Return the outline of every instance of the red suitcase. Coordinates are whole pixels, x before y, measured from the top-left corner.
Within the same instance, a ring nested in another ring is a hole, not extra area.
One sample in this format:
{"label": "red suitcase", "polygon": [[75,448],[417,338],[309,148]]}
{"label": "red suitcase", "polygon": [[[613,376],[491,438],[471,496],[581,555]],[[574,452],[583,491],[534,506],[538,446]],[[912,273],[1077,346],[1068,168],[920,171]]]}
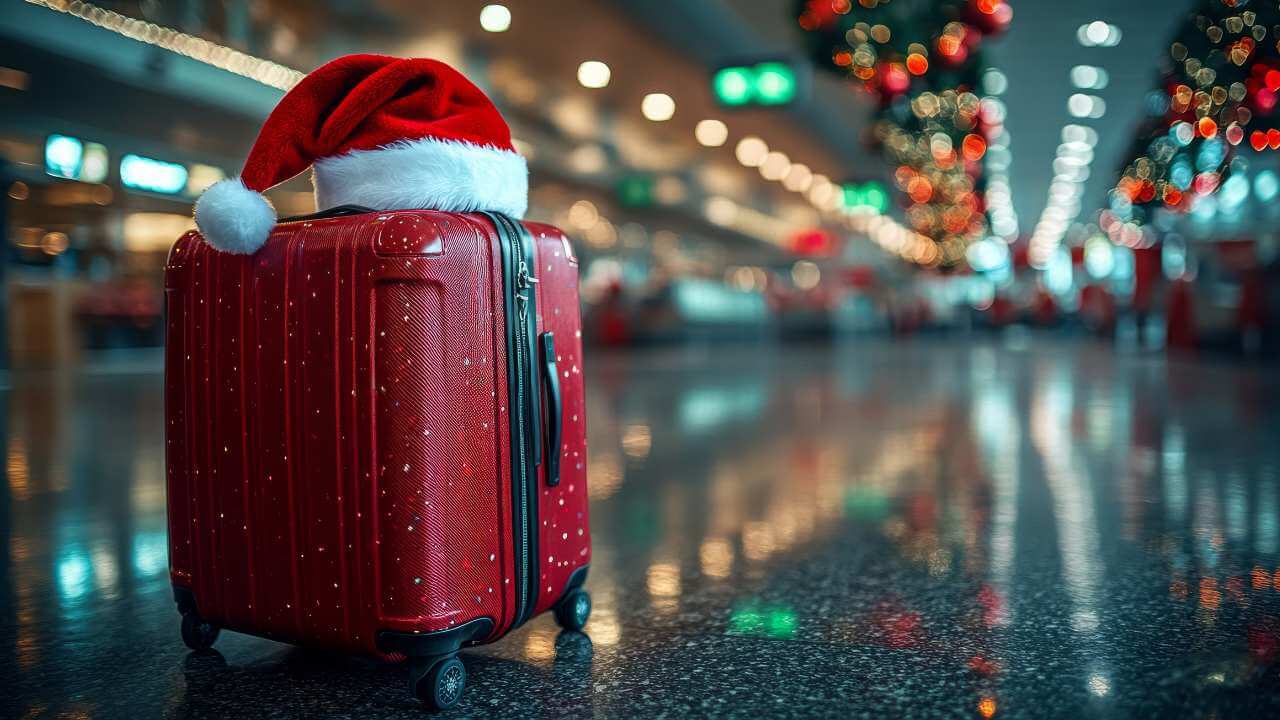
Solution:
{"label": "red suitcase", "polygon": [[298,644],[413,660],[412,689],[427,703],[441,708],[456,702],[466,678],[457,649],[496,640],[536,614],[552,608],[562,626],[579,630],[591,609],[583,584],[591,555],[587,513],[584,403],[576,259],[560,230],[495,214],[461,214],[419,210],[386,212],[344,207],[279,223],[265,246],[250,256],[213,250],[195,231],[178,240],[167,263],[166,440],[171,577],[188,646],[209,648],[220,627]]}

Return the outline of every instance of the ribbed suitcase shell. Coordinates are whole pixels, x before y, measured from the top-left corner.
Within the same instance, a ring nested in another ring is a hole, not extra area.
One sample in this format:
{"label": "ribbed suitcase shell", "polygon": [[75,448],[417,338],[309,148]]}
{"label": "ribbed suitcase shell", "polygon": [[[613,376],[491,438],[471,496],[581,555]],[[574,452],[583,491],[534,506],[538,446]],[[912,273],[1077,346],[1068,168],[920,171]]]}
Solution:
{"label": "ribbed suitcase shell", "polygon": [[[502,271],[498,232],[488,216],[401,210],[281,223],[261,250],[249,257],[217,252],[192,231],[177,241],[166,266],[166,454],[172,583],[191,592],[201,616],[225,628],[296,643],[381,655],[378,632],[431,633],[487,616],[494,624],[488,642],[510,630],[515,619],[511,451]],[[563,404],[562,481],[549,488],[539,473],[536,613],[548,609],[563,595],[572,575],[590,562],[585,463],[585,424],[576,261],[566,240],[554,227],[526,224],[536,246],[538,331],[554,333]]]}

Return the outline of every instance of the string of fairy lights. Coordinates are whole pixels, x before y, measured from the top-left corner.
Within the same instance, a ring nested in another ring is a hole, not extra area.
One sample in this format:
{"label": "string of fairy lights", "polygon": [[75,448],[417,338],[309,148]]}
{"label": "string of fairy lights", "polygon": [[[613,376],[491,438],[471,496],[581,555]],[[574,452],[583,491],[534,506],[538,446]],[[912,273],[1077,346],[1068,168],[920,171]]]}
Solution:
{"label": "string of fairy lights", "polygon": [[[1006,235],[1017,237],[1007,173],[1009,138],[1003,127],[1004,105],[996,96],[982,96],[983,40],[1001,34],[1012,20],[1012,7],[1004,0],[924,0],[910,4],[877,0],[799,0],[796,21],[806,33],[815,62],[839,73],[874,98],[879,108],[871,133],[874,143],[894,168],[893,175],[907,225],[921,247],[913,248],[910,259],[924,265],[955,266],[964,261],[969,247],[989,235],[989,213]],[[998,183],[989,195],[985,161],[994,140],[1001,151],[995,164]]]}
{"label": "string of fairy lights", "polygon": [[1264,205],[1277,196],[1275,171],[1264,169],[1251,174],[1251,165],[1280,147],[1280,116],[1276,112],[1280,88],[1280,5],[1229,0],[1201,0],[1169,42],[1164,68],[1146,99],[1146,119],[1136,134],[1125,168],[1108,197],[1108,206],[1099,215],[1099,227],[1113,243],[1132,248],[1150,247],[1160,240],[1152,225],[1168,228],[1186,215],[1210,224],[1220,212],[1235,212],[1251,193]]}
{"label": "string of fairy lights", "polygon": [[134,40],[161,48],[283,91],[289,90],[301,80],[304,74],[292,68],[169,28],[121,14],[86,2],[59,0],[26,0],[32,4],[70,15],[96,26]]}

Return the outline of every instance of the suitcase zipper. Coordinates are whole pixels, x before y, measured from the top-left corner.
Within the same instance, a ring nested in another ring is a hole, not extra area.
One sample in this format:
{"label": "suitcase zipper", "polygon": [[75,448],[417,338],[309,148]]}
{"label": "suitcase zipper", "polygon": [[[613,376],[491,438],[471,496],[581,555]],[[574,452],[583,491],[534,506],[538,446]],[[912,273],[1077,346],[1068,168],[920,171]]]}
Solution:
{"label": "suitcase zipper", "polygon": [[[517,336],[517,420],[519,448],[520,480],[518,491],[521,498],[521,530],[523,537],[520,566],[527,576],[530,572],[529,553],[529,505],[526,488],[528,483],[528,456],[525,435],[525,380],[524,339]],[[515,298],[519,309],[519,327],[522,332],[527,324],[527,299],[525,295],[527,269],[523,259],[520,263],[520,273],[517,278]],[[523,621],[528,606],[528,577],[520,581],[520,600],[518,604],[518,620]],[[513,246],[518,247],[520,243],[513,237]]]}
{"label": "suitcase zipper", "polygon": [[514,425],[513,437],[515,474],[513,492],[518,518],[516,532],[518,562],[516,566],[517,602],[512,628],[524,622],[532,612],[534,590],[537,579],[534,529],[536,524],[536,491],[530,466],[532,423],[539,422],[529,377],[536,370],[530,354],[536,328],[529,329],[530,320],[537,317],[530,312],[535,300],[529,294],[539,279],[530,274],[523,234],[514,221],[499,214],[486,214],[497,229],[503,252],[504,285],[510,329],[508,336],[510,354],[514,356],[515,392],[511,400]]}

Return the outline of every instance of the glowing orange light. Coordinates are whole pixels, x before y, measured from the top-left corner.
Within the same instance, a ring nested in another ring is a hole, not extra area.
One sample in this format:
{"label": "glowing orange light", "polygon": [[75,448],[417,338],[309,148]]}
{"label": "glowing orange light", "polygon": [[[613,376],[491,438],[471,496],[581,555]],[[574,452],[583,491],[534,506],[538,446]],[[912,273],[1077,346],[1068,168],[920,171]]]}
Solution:
{"label": "glowing orange light", "polygon": [[919,76],[927,72],[929,65],[927,58],[923,55],[919,53],[911,53],[906,60],[906,65],[907,69],[911,74]]}
{"label": "glowing orange light", "polygon": [[995,699],[990,697],[984,697],[979,702],[977,708],[980,715],[984,718],[991,718],[995,715],[997,708],[997,704]]}
{"label": "glowing orange light", "polygon": [[977,134],[967,134],[962,142],[962,152],[966,160],[973,162],[982,158],[986,151],[987,147],[985,140]]}
{"label": "glowing orange light", "polygon": [[1280,568],[1277,568],[1274,574],[1273,588],[1280,592]]}
{"label": "glowing orange light", "polygon": [[976,5],[978,10],[984,14],[994,14],[1001,3],[1001,0],[977,0]]}
{"label": "glowing orange light", "polygon": [[1274,128],[1267,131],[1267,138],[1269,147],[1273,150],[1280,149],[1280,130]]}
{"label": "glowing orange light", "polygon": [[905,190],[909,182],[915,175],[915,171],[910,167],[906,165],[902,165],[897,168],[894,173],[896,185],[901,189]]}
{"label": "glowing orange light", "polygon": [[1164,202],[1171,207],[1178,205],[1183,200],[1183,193],[1175,187],[1171,185],[1166,185],[1164,189]]}
{"label": "glowing orange light", "polygon": [[1197,130],[1200,135],[1206,138],[1212,138],[1216,136],[1218,128],[1217,124],[1212,118],[1204,117],[1199,120],[1197,124]]}
{"label": "glowing orange light", "polygon": [[918,203],[924,203],[929,201],[933,193],[933,189],[931,184],[925,177],[917,175],[908,182],[907,191],[912,200]]}
{"label": "glowing orange light", "polygon": [[839,51],[833,56],[833,60],[836,65],[842,67],[846,67],[853,63],[852,53],[848,51]]}
{"label": "glowing orange light", "polygon": [[1265,149],[1268,143],[1266,133],[1256,130],[1250,134],[1250,144],[1255,151],[1261,151]]}

